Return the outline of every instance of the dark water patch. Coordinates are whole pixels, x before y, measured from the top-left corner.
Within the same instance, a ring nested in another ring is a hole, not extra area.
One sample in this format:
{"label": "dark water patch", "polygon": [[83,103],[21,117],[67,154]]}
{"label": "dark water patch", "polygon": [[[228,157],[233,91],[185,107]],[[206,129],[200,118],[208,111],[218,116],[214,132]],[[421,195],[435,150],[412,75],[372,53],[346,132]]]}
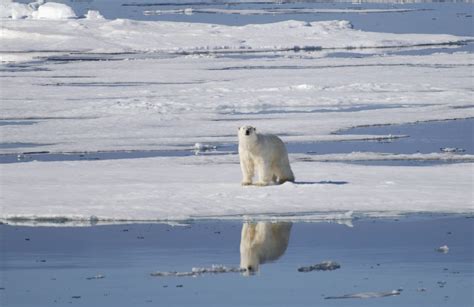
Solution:
{"label": "dark water patch", "polygon": [[230,70],[296,70],[305,69],[303,70],[312,69],[336,69],[343,68],[366,67],[417,67],[439,69],[445,69],[459,67],[473,67],[474,64],[470,63],[458,64],[411,64],[407,63],[391,64],[378,63],[376,64],[354,64],[332,65],[307,65],[303,66],[295,65],[254,65],[232,66],[217,68],[210,68],[209,70],[223,71]]}
{"label": "dark water patch", "polygon": [[38,123],[38,121],[25,120],[23,121],[14,121],[0,120],[0,126],[16,126],[29,125],[33,125]]}
{"label": "dark water patch", "polygon": [[[165,306],[215,305],[224,302],[226,306],[303,306],[324,305],[326,297],[340,297],[346,294],[381,293],[403,287],[403,295],[351,302],[360,306],[465,306],[472,305],[472,291],[473,219],[457,216],[427,215],[423,217],[404,217],[381,219],[354,219],[351,227],[335,223],[317,223],[256,221],[252,223],[236,221],[195,221],[182,228],[159,224],[135,224],[83,227],[29,227],[0,225],[0,244],[2,252],[0,289],[4,300],[23,306],[57,306],[75,296],[80,296],[82,304],[90,306],[146,306],[150,300]],[[260,260],[255,269],[258,274],[208,274],[192,278],[167,276],[151,277],[150,273],[158,271],[169,272],[212,267],[213,264],[238,268],[245,258],[239,251],[242,230],[257,224],[263,228],[270,226],[279,236],[267,239],[266,244],[272,246],[273,261]],[[301,273],[296,270],[302,265],[318,263],[329,259],[340,263],[341,268],[334,271]],[[442,244],[449,245],[450,253],[442,254],[433,250]],[[106,276],[102,279],[88,280],[90,276]],[[427,292],[416,291],[423,287]],[[337,299],[330,304],[339,304]]]}
{"label": "dark water patch", "polygon": [[[424,48],[405,48],[401,49],[394,48],[390,50],[386,50],[385,53],[388,55],[415,56],[424,56],[431,55],[439,53],[451,54],[459,52],[474,52],[474,43],[470,42],[459,46],[450,46],[439,48],[435,47],[423,49]],[[339,52],[332,52],[327,55],[327,58],[369,58],[375,56],[380,56],[380,54],[374,53],[365,53],[363,54],[355,52],[347,52],[341,51]]]}
{"label": "dark water patch", "polygon": [[0,73],[6,72],[17,73],[22,72],[20,73],[27,72],[44,72],[51,71],[51,69],[47,68],[34,66],[28,65],[22,65],[16,64],[18,65],[0,65]]}
{"label": "dark water patch", "polygon": [[415,153],[425,153],[440,152],[442,148],[457,148],[464,149],[464,153],[469,154],[474,154],[474,118],[467,118],[469,119],[421,122],[409,124],[360,127],[353,128],[346,130],[340,131],[336,134],[349,135],[408,135],[409,137],[396,140],[392,142],[367,142],[368,148],[356,148],[352,151],[367,151],[393,153],[404,153],[408,154]]}
{"label": "dark water patch", "polygon": [[474,105],[464,105],[462,106],[453,106],[450,108],[457,109],[469,109],[474,108]]}
{"label": "dark water patch", "polygon": [[[149,150],[151,151],[144,150],[140,151],[115,151],[93,152],[76,152],[54,153],[46,151],[40,152],[25,152],[17,154],[0,154],[0,163],[12,163],[38,161],[48,162],[59,161],[76,161],[87,160],[91,161],[98,160],[134,159],[140,158],[163,157],[181,157],[195,155],[195,151],[191,150]],[[26,147],[28,146],[2,147],[0,143],[0,148],[5,148]],[[12,143],[15,144],[29,144],[27,143]],[[40,146],[44,144],[36,145],[34,146]]]}

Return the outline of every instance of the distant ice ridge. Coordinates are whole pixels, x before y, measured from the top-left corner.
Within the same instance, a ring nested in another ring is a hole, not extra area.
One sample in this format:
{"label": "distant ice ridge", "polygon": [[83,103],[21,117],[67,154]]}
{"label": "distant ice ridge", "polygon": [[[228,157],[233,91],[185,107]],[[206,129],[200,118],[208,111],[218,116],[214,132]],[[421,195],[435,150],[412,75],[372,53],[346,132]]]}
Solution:
{"label": "distant ice ridge", "polygon": [[56,20],[76,18],[77,17],[75,13],[72,8],[65,4],[52,2],[45,3],[45,0],[40,0],[26,4],[14,2],[10,0],[3,0],[0,4],[0,18],[22,19],[25,18],[41,19]]}
{"label": "distant ice ridge", "polygon": [[312,14],[345,13],[361,14],[378,13],[400,13],[413,11],[417,11],[420,9],[316,9],[292,8],[262,9],[228,9],[206,8],[187,8],[183,9],[161,10],[146,10],[142,13],[145,15],[179,14],[184,14],[188,15],[195,14],[221,14],[244,15],[271,15],[294,14]]}
{"label": "distant ice ridge", "polygon": [[[368,32],[353,29],[350,21],[340,20],[315,22],[287,21],[269,24],[252,24],[239,27],[209,24],[170,22],[149,22],[120,19],[114,20],[99,20],[88,14],[89,19],[59,20],[2,20],[1,44],[0,51],[50,51],[53,45],[55,51],[97,52],[106,53],[129,52],[161,52],[187,54],[196,54],[242,52],[294,51],[330,49],[357,49],[420,46],[429,46],[458,44],[473,39],[469,37],[462,37],[450,35],[410,34],[399,34]],[[48,3],[39,7],[38,16],[53,17],[49,13],[41,14],[41,8],[54,3]],[[69,18],[73,15],[63,12],[55,17],[65,17]]]}
{"label": "distant ice ridge", "polygon": [[[45,3],[45,0],[39,0],[26,4],[14,2],[11,0],[0,0],[0,18],[13,19],[15,20],[20,19],[30,19],[55,20],[74,19],[78,17],[72,8],[65,4],[61,3],[49,2]],[[90,10],[84,17],[90,20],[104,19],[102,15],[97,11]]]}

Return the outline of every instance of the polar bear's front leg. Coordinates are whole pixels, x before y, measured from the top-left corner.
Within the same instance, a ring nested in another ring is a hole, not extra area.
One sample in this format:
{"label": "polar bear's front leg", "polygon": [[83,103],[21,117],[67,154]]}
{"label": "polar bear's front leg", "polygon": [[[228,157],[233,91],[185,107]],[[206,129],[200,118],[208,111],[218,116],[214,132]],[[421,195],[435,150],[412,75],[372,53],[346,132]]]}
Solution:
{"label": "polar bear's front leg", "polygon": [[271,184],[272,182],[273,172],[272,174],[270,163],[263,161],[259,161],[261,162],[258,164],[258,168],[259,182],[256,184],[260,186],[265,186]]}
{"label": "polar bear's front leg", "polygon": [[254,166],[253,162],[249,157],[243,158],[241,155],[240,159],[240,163],[243,176],[242,183],[240,184],[245,185],[251,185],[252,183],[252,179],[254,176]]}

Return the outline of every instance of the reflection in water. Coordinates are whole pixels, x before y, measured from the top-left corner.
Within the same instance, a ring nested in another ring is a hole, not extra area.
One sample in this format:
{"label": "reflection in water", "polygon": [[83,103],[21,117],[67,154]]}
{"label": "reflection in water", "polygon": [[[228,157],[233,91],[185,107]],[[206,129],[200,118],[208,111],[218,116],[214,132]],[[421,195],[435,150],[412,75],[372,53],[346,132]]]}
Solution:
{"label": "reflection in water", "polygon": [[256,273],[259,269],[260,264],[277,260],[283,255],[288,245],[292,223],[288,222],[245,222],[242,227],[240,249],[240,267],[246,269],[247,274]]}

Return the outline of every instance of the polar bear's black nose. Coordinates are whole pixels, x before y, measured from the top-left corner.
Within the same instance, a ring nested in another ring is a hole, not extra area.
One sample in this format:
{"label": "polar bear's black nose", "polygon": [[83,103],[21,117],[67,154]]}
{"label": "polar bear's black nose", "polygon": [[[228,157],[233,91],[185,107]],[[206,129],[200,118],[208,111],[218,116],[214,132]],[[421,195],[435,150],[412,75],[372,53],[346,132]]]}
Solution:
{"label": "polar bear's black nose", "polygon": [[250,135],[250,131],[248,130],[246,130],[245,133],[245,135]]}

